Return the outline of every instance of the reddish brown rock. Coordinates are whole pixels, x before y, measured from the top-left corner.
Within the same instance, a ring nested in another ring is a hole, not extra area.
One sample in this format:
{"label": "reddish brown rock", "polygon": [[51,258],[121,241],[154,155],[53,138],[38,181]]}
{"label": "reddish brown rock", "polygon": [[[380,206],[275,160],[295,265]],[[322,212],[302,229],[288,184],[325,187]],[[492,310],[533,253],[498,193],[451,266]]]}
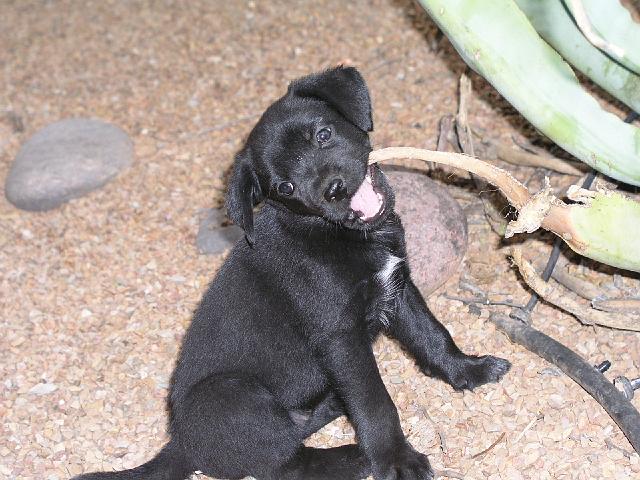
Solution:
{"label": "reddish brown rock", "polygon": [[396,198],[396,209],[402,220],[406,233],[407,253],[413,279],[423,294],[427,296],[445,282],[459,268],[467,247],[467,224],[465,215],[460,206],[444,187],[423,174],[406,171],[388,169],[385,173],[394,190]]}

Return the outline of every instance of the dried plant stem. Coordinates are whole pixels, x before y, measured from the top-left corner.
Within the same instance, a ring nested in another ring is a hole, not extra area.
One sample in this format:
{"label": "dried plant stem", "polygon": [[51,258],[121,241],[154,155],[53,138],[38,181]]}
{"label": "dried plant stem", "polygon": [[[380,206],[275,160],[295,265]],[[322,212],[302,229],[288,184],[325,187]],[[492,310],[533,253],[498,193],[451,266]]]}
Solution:
{"label": "dried plant stem", "polygon": [[640,317],[636,315],[623,315],[600,311],[592,309],[589,305],[584,306],[569,296],[565,290],[543,280],[536,272],[531,264],[524,258],[520,247],[513,247],[511,250],[511,255],[525,282],[542,298],[552,304],[573,315],[582,323],[586,325],[599,325],[617,329],[636,331],[640,331]]}
{"label": "dried plant stem", "polygon": [[371,152],[369,159],[369,164],[402,158],[413,159],[444,164],[469,172],[474,173],[500,188],[511,204],[520,209],[532,198],[527,188],[507,172],[495,166],[464,154],[432,151],[410,147],[389,147]]}
{"label": "dried plant stem", "polygon": [[[591,301],[594,299],[603,295],[603,291],[590,282],[577,277],[571,274],[564,268],[568,264],[567,260],[561,257],[556,268],[552,272],[551,277],[558,283],[585,299]],[[543,271],[545,263],[543,262],[537,262],[535,265],[537,272]]]}
{"label": "dried plant stem", "polygon": [[[455,137],[456,142],[454,146],[458,152],[460,148],[463,153],[476,158],[476,153],[473,140],[473,132],[468,122],[468,104],[472,89],[471,81],[467,75],[463,74],[460,78],[459,85],[459,102],[458,111],[455,117],[452,121],[450,127],[455,130],[455,136],[452,130],[448,136]],[[504,236],[506,232],[507,221],[496,207],[503,202],[499,192],[487,190],[487,182],[480,177],[469,172],[469,176],[478,190],[485,192],[487,194],[480,196],[486,218],[494,231],[501,236]]]}
{"label": "dried plant stem", "polygon": [[475,158],[468,155],[444,152],[439,152],[409,147],[389,147],[371,152],[369,159],[369,164],[400,158],[414,159],[448,165],[476,174],[499,188],[511,204],[518,209],[520,213],[517,221],[509,224],[505,236],[510,237],[515,233],[526,232],[531,233],[541,226],[562,237],[576,250],[580,252],[581,246],[574,233],[569,230],[571,224],[568,213],[568,206],[557,200],[551,193],[548,188],[532,196],[526,187],[507,172],[493,165]]}
{"label": "dried plant stem", "polygon": [[509,223],[504,237],[523,232],[531,233],[541,227],[558,235],[577,253],[609,265],[640,272],[640,258],[636,252],[640,252],[640,203],[630,199],[616,192],[606,191],[593,192],[576,187],[568,189],[567,196],[578,203],[570,205],[565,204],[553,194],[547,180],[544,189],[532,195],[527,188],[507,172],[495,166],[467,155],[405,147],[391,147],[370,152],[369,164],[399,158],[406,158],[449,165],[478,175],[499,188],[509,201],[519,212],[518,219]]}
{"label": "dried plant stem", "polygon": [[471,94],[471,82],[467,75],[463,74],[460,78],[459,87],[459,105],[458,112],[455,119],[457,138],[464,153],[475,157],[475,151],[473,143],[472,132],[468,122],[467,107],[468,99]]}
{"label": "dried plant stem", "polygon": [[495,441],[488,447],[480,452],[477,453],[471,456],[472,460],[482,456],[486,454],[490,451],[496,446],[503,440],[505,436],[505,432],[502,432],[501,434],[496,441]]}
{"label": "dried plant stem", "polygon": [[582,176],[584,172],[561,159],[554,157],[542,156],[523,151],[519,151],[499,143],[489,141],[495,148],[497,157],[502,160],[512,164],[533,167],[538,167],[573,176]]}
{"label": "dried plant stem", "polygon": [[592,301],[592,305],[595,309],[607,312],[616,313],[640,313],[640,298],[594,298]]}
{"label": "dried plant stem", "polygon": [[513,442],[514,444],[518,443],[527,432],[540,420],[544,418],[544,416],[543,415],[539,415],[532,419],[526,427],[521,431]]}
{"label": "dried plant stem", "polygon": [[515,149],[492,139],[480,132],[478,128],[473,128],[472,132],[480,141],[485,148],[485,156],[489,159],[497,158],[511,164],[515,165],[542,168],[573,176],[580,176],[584,175],[584,171],[564,160],[551,155],[543,149],[530,144],[525,144],[514,137],[513,141],[521,150]]}

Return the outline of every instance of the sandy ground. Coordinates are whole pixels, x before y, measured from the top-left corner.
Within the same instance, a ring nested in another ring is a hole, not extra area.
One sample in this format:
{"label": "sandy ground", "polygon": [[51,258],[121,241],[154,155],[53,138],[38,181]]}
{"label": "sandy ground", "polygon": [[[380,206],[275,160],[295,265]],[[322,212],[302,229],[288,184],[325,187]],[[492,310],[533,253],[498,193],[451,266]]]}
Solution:
{"label": "sandy ground", "polygon": [[[263,109],[285,90],[289,79],[341,62],[357,64],[368,80],[375,107],[375,146],[404,145],[435,148],[438,118],[456,110],[457,78],[466,68],[446,40],[436,46],[434,25],[409,0],[264,2],[180,1],[0,1],[0,176],[3,180],[21,143],[40,127],[69,115],[99,117],[123,127],[136,142],[136,164],[106,187],[48,213],[22,213],[0,198],[0,381],[0,478],[59,480],[84,471],[132,467],[150,458],[166,440],[164,401],[169,376],[192,309],[224,258],[198,255],[194,244],[199,211],[221,202],[226,172],[242,139]],[[478,317],[460,302],[447,299],[445,295],[470,295],[459,289],[457,276],[430,298],[429,303],[467,352],[494,353],[512,360],[513,369],[503,382],[463,394],[418,373],[410,358],[386,338],[376,343],[376,354],[385,381],[398,407],[406,434],[415,447],[429,454],[434,467],[454,470],[468,479],[640,479],[640,460],[619,430],[597,403],[572,382],[536,356],[512,344],[487,321],[488,309]],[[595,363],[607,358],[614,364],[610,375],[640,373],[640,335],[584,326],[545,303],[536,309],[534,324]],[[502,253],[469,189],[462,197],[469,214],[471,243],[463,271],[486,291],[506,294],[522,305],[529,296]],[[531,135],[518,115],[481,79],[475,76],[470,118],[507,142],[512,134]],[[309,443],[326,446],[353,441],[353,431],[342,419],[313,436]],[[532,169],[511,169],[520,180],[541,181]],[[40,396],[30,391],[41,382],[56,389]],[[549,237],[541,237],[540,248],[548,248]]]}

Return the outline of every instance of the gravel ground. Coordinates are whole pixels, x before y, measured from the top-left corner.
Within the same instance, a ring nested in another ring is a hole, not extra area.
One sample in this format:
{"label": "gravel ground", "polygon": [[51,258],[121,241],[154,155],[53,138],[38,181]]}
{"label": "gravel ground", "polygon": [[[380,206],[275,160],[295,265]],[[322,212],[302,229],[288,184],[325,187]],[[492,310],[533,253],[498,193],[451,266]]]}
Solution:
{"label": "gravel ground", "polygon": [[[457,78],[466,68],[446,40],[438,42],[433,24],[409,0],[227,2],[217,1],[100,2],[3,0],[0,5],[0,178],[4,178],[21,143],[40,127],[69,116],[99,117],[123,127],[136,143],[136,163],[107,186],[48,213],[20,212],[0,199],[0,322],[2,326],[0,376],[0,477],[10,479],[63,479],[86,470],[130,468],[150,458],[166,440],[164,402],[168,379],[192,310],[223,258],[198,255],[195,242],[199,212],[221,202],[226,172],[243,138],[264,108],[284,91],[290,79],[343,61],[357,65],[368,79],[375,107],[375,146],[406,145],[435,148],[438,118],[456,110]],[[382,338],[375,347],[384,380],[398,407],[405,432],[415,447],[429,454],[435,468],[453,470],[468,479],[639,479],[640,460],[620,431],[595,401],[550,365],[510,342],[487,321],[487,308],[479,315],[445,295],[468,296],[455,277],[430,297],[429,303],[466,352],[489,352],[511,359],[514,368],[502,383],[463,394],[419,374],[411,360],[392,342]],[[594,364],[606,358],[613,362],[612,375],[636,376],[640,370],[640,335],[584,326],[546,303],[535,310],[534,325],[573,348]],[[529,298],[483,217],[472,189],[452,188],[468,212],[470,245],[462,274],[484,289],[522,304]],[[481,78],[473,76],[474,92],[469,111],[472,122],[506,142],[512,135],[532,137],[532,129]],[[340,419],[309,439],[312,445],[329,446],[353,441],[353,430]],[[530,169],[511,168],[515,176],[536,186],[542,176]],[[549,237],[539,237],[531,248],[548,249]],[[638,277],[621,277],[617,283],[633,286]]]}

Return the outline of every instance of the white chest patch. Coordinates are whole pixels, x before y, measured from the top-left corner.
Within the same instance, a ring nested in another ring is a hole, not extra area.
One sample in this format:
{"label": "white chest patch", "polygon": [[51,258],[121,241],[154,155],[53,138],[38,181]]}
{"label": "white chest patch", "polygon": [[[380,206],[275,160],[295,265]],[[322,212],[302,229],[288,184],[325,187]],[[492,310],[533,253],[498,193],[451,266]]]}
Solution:
{"label": "white chest patch", "polygon": [[391,281],[394,272],[398,266],[403,260],[402,258],[391,255],[390,254],[384,267],[376,273],[376,277],[381,284],[386,287]]}
{"label": "white chest patch", "polygon": [[380,315],[380,321],[387,327],[389,327],[390,314],[393,314],[394,305],[393,300],[399,286],[397,280],[394,280],[394,273],[404,259],[390,254],[384,267],[375,274],[376,279],[383,290],[381,302]]}

